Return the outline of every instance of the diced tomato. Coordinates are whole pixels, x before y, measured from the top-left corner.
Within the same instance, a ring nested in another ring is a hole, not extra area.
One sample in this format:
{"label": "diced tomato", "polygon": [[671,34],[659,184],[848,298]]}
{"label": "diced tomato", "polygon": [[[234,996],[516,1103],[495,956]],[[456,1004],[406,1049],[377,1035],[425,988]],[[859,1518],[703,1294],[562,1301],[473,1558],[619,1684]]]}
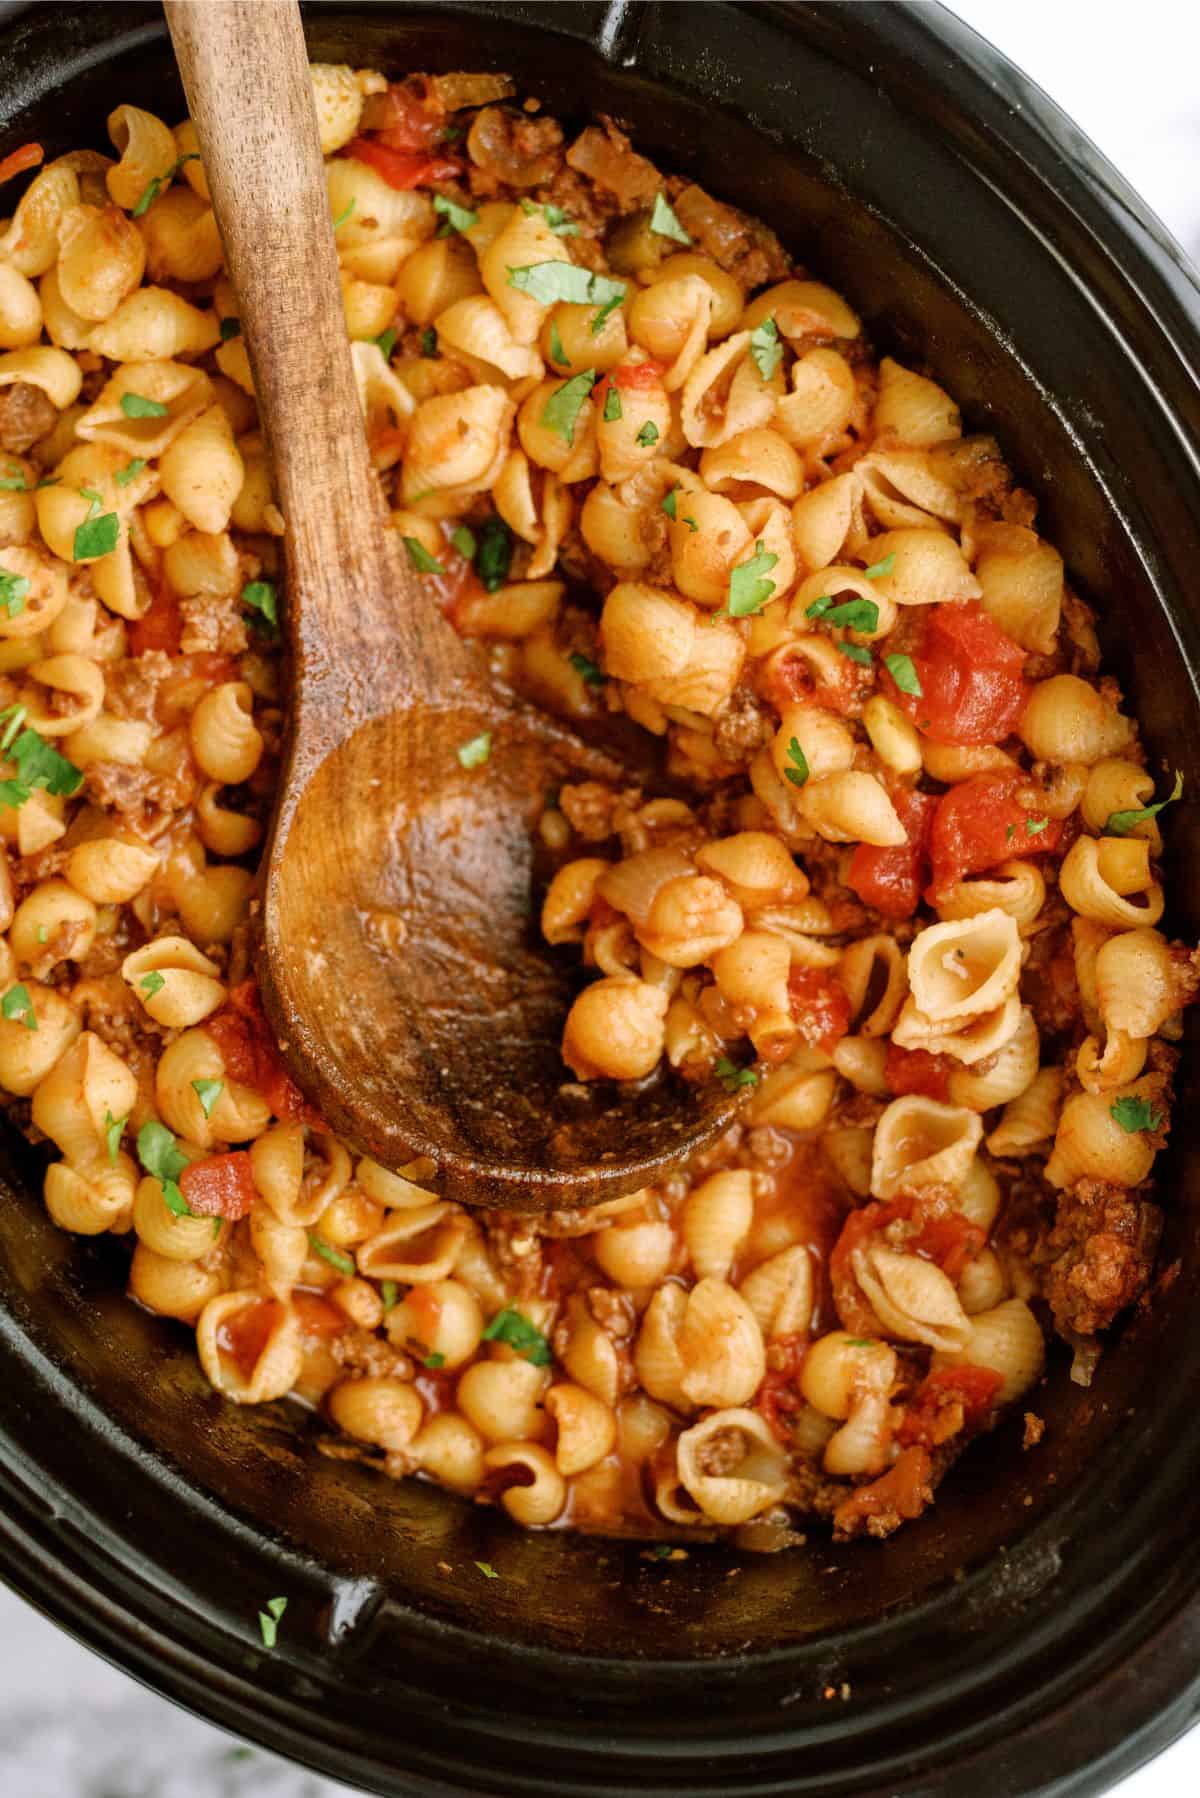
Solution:
{"label": "diced tomato", "polygon": [[473,563],[458,552],[447,542],[438,558],[444,573],[426,577],[435,594],[440,608],[456,629],[464,629],[463,608],[472,601],[486,596],[486,590],[478,577]]}
{"label": "diced tomato", "polygon": [[445,109],[429,90],[423,77],[411,77],[402,82],[389,84],[386,94],[372,96],[370,103],[371,132],[388,148],[405,151],[429,151],[440,139],[445,127]]}
{"label": "diced tomato", "polygon": [[223,1218],[231,1222],[239,1221],[248,1215],[258,1195],[253,1176],[250,1155],[243,1150],[206,1156],[188,1165],[180,1174],[178,1184],[190,1211],[197,1215]]}
{"label": "diced tomato", "polygon": [[409,191],[419,186],[455,181],[462,173],[462,164],[456,160],[434,157],[423,151],[412,151],[392,148],[382,142],[359,136],[346,145],[345,155],[370,165],[394,190]]}
{"label": "diced tomato", "polygon": [[928,897],[933,904],[965,875],[984,871],[1009,858],[1043,853],[1059,848],[1063,826],[1059,820],[1044,821],[1019,798],[1020,791],[1029,786],[1029,777],[1018,769],[1007,772],[981,775],[954,786],[938,800],[929,839],[932,879]]}
{"label": "diced tomato", "polygon": [[915,912],[927,874],[929,838],[938,802],[935,796],[899,787],[891,795],[894,807],[908,834],[908,844],[893,848],[883,848],[866,844],[857,845],[850,859],[846,883],[864,902],[890,918],[908,918]]}
{"label": "diced tomato", "polygon": [[921,646],[911,659],[921,690],[920,695],[902,692],[884,663],[881,673],[884,690],[932,741],[961,745],[1000,743],[1014,729],[1029,695],[1029,687],[1023,676],[1025,651],[1002,631],[977,601],[931,607],[926,622]]}
{"label": "diced tomato", "polygon": [[652,389],[661,385],[666,369],[665,365],[651,358],[637,363],[621,364],[612,369],[601,385],[606,389],[609,381],[621,390],[633,391]]}
{"label": "diced tomato", "polygon": [[320,1294],[304,1289],[293,1289],[290,1295],[290,1304],[299,1317],[302,1335],[307,1338],[331,1337],[340,1333],[348,1326],[348,1319],[345,1313]]}
{"label": "diced tomato", "polygon": [[798,1384],[800,1372],[809,1347],[809,1338],[804,1333],[791,1333],[773,1339],[768,1350],[768,1370],[759,1389],[755,1403],[757,1408],[775,1435],[784,1443],[789,1443],[794,1422],[805,1403]]}
{"label": "diced tomato", "polygon": [[0,185],[37,166],[44,160],[44,152],[42,146],[35,142],[30,142],[18,148],[0,161]]}
{"label": "diced tomato", "polygon": [[932,1496],[931,1480],[932,1464],[928,1451],[922,1446],[914,1445],[903,1449],[897,1460],[887,1472],[871,1483],[857,1487],[838,1505],[833,1515],[835,1528],[841,1535],[853,1535],[864,1520],[883,1515],[911,1521],[919,1515]]}
{"label": "diced tomato", "polygon": [[903,1197],[888,1203],[873,1201],[850,1212],[830,1256],[829,1271],[835,1306],[843,1328],[864,1336],[881,1334],[879,1321],[863,1295],[853,1272],[853,1256],[871,1237],[901,1219],[917,1226],[905,1243],[905,1251],[936,1263],[952,1280],[957,1280],[967,1262],[984,1246],[987,1231],[958,1212],[936,1209],[920,1199]]}
{"label": "diced tomato", "polygon": [[131,621],[127,628],[128,653],[134,658],[152,651],[160,651],[170,655],[179,655],[183,621],[178,598],[164,578],[161,582],[149,609],[138,619]]}
{"label": "diced tomato", "polygon": [[953,1057],[920,1049],[904,1049],[889,1041],[885,1064],[885,1080],[894,1096],[916,1093],[943,1102],[948,1098],[948,1077],[959,1064]]}
{"label": "diced tomato", "polygon": [[857,711],[866,695],[870,682],[870,672],[848,658],[838,658],[844,665],[838,669],[839,678],[834,682],[814,684],[810,666],[801,656],[783,657],[774,664],[762,690],[764,696],[781,712],[798,701],[808,700],[844,716]]}
{"label": "diced tomato", "polygon": [[217,1043],[230,1078],[253,1087],[262,1097],[280,1121],[300,1121],[318,1128],[323,1124],[319,1114],[310,1107],[284,1067],[275,1044],[262,1005],[256,979],[251,977],[230,991],[228,1006],[205,1021],[204,1027]]}
{"label": "diced tomato", "polygon": [[217,1349],[232,1360],[244,1380],[248,1380],[283,1312],[283,1305],[275,1299],[263,1299],[241,1307],[224,1318],[217,1331]]}
{"label": "diced tomato", "polygon": [[931,1449],[961,1431],[972,1432],[982,1427],[991,1413],[1003,1383],[1003,1376],[993,1370],[972,1365],[958,1367],[935,1368],[930,1372],[908,1407],[895,1435],[902,1445],[921,1444]]}
{"label": "diced tomato", "polygon": [[800,1042],[829,1052],[846,1033],[849,1027],[851,1004],[848,994],[832,974],[818,969],[794,969],[789,977],[788,988],[791,1016],[797,1024]]}

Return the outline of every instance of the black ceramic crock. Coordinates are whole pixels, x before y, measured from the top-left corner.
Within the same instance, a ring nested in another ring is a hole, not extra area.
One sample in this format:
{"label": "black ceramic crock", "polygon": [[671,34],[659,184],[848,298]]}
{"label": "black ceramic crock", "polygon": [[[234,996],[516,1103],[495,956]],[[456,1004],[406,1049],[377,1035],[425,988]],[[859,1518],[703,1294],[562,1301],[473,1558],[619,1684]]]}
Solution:
{"label": "black ceramic crock", "polygon": [[[40,1206],[38,1157],[10,1135],[0,1147],[0,1568],[11,1584],[79,1638],[149,1684],[240,1733],[378,1794],[750,1796],[893,1797],[939,1792],[980,1798],[1097,1793],[1188,1727],[1200,1693],[1200,1469],[1195,1077],[1184,1088],[1163,1183],[1169,1214],[1162,1289],[1106,1356],[1090,1391],[1071,1385],[1061,1358],[1035,1404],[1048,1423],[1044,1444],[1023,1454],[1018,1422],[968,1453],[928,1515],[887,1544],[828,1545],[755,1560],[703,1548],[681,1563],[649,1563],[633,1545],[514,1531],[498,1514],[317,1457],[292,1414],[224,1406],[203,1384],[187,1332],[139,1313],[122,1298],[123,1249],[58,1234]],[[1102,616],[1108,654],[1144,724],[1152,755],[1200,788],[1200,718],[1191,670],[1200,660],[1199,294],[1174,245],[1120,178],[1039,91],[951,16],[932,4],[489,4],[308,7],[313,55],[386,68],[504,68],[571,122],[613,112],[650,155],[766,218],[806,263],[847,292],[880,346],[923,357],[963,404],[970,425],[991,427],[1042,504],[1042,523]],[[123,99],[178,117],[180,91],[156,6],[0,6],[0,152],[37,137],[49,154],[104,141],[104,116]],[[1200,928],[1200,807],[1183,805],[1172,820],[1170,874],[1179,929]],[[255,1613],[271,1596],[289,1598],[276,1651],[263,1651]]]}

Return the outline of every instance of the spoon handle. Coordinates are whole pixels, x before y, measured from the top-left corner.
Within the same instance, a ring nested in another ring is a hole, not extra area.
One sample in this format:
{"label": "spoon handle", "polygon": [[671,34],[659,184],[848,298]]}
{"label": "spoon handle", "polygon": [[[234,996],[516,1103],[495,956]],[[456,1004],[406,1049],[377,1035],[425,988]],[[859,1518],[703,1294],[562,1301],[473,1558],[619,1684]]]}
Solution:
{"label": "spoon handle", "polygon": [[408,612],[405,578],[389,548],[378,482],[369,459],[344,319],[333,232],[300,9],[295,0],[166,0],[164,5],[225,248],[226,266],[237,290],[241,325],[272,450],[279,500],[286,520],[292,645],[311,702],[323,686],[331,705],[339,687],[342,707],[363,713],[376,709],[364,689],[382,660],[378,618],[370,609],[386,591]]}

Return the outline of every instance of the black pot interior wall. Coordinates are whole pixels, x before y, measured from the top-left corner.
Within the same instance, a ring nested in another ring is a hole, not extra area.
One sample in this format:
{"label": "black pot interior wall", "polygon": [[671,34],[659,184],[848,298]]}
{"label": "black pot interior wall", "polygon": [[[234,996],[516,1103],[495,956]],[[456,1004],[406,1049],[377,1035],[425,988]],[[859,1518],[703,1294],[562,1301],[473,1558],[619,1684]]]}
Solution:
{"label": "black pot interior wall", "polygon": [[[455,1695],[465,1630],[490,1636],[494,1695],[538,1692],[545,1717],[572,1717],[576,1701],[542,1656],[507,1651],[514,1642],[606,1657],[742,1656],[823,1640],[801,1658],[775,1655],[702,1675],[711,1716],[765,1717],[789,1694],[793,1724],[823,1736],[822,1688],[853,1676],[860,1729],[880,1726],[957,1667],[968,1685],[986,1647],[997,1706],[1022,1655],[1058,1677],[1049,1632],[1110,1606],[1087,1648],[1115,1652],[1120,1636],[1109,1576],[1115,1558],[1164,1607],[1194,1570],[1195,1500],[1177,1464],[1199,1350],[1187,1315],[1196,1289],[1195,1146],[1173,1150],[1167,1176],[1176,1282],[1121,1335],[1089,1392],[1070,1384],[1061,1356],[1035,1406],[1048,1420],[1044,1445],[1023,1455],[1018,1421],[966,1456],[929,1515],[885,1547],[828,1545],[760,1561],[702,1549],[682,1564],[650,1565],[630,1545],[515,1532],[497,1514],[317,1457],[291,1412],[226,1407],[205,1388],[186,1332],[137,1312],[121,1298],[125,1252],[118,1242],[69,1240],[50,1227],[39,1202],[39,1157],[9,1140],[0,1226],[4,1375],[0,1417],[12,1468],[26,1452],[67,1537],[82,1503],[96,1553],[142,1537],[147,1562],[125,1570],[131,1609],[167,1593],[227,1662],[233,1637],[248,1667],[257,1607],[275,1590],[293,1595],[287,1633],[314,1698],[335,1669],[381,1703],[410,1677],[416,1639],[427,1686]],[[1179,598],[1196,565],[1195,475],[1137,362],[1179,381],[1161,344],[1140,348],[1136,298],[1086,222],[1052,202],[1019,157],[1008,157],[921,71],[919,29],[873,16],[891,8],[664,6],[625,10],[588,7],[306,8],[314,55],[389,68],[502,67],[569,120],[613,112],[650,155],[765,217],[813,271],[845,289],[879,344],[922,358],[962,401],[971,426],[993,428],[1037,495],[1079,587],[1101,607],[1112,659],[1144,721],[1155,761],[1198,775],[1195,696],[1175,636],[1196,661],[1197,623]],[[102,121],[124,99],[177,118],[181,95],[156,8],[41,6],[8,24],[0,48],[1,150],[36,136],[51,155],[86,142],[107,148]],[[651,1669],[630,1684],[615,1666],[590,1689],[600,1712],[622,1711],[633,1735],[652,1726],[646,1706],[679,1688]],[[1200,838],[1186,820],[1174,835],[1179,923],[1196,931]],[[914,1601],[900,1659],[865,1624]],[[872,33],[891,31],[889,69],[871,62]],[[618,53],[609,61],[584,41],[604,24]],[[1175,385],[1177,412],[1195,407],[1195,389]]]}

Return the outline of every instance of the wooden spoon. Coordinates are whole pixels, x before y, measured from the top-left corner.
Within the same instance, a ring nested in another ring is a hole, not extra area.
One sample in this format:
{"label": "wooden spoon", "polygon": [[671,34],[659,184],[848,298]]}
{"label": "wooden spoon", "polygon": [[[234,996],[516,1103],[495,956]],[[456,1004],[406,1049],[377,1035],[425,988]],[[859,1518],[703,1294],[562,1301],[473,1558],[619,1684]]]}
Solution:
{"label": "wooden spoon", "polygon": [[[571,1081],[558,1049],[577,969],[541,944],[531,887],[533,830],[547,791],[570,779],[621,776],[616,764],[543,716],[496,696],[432,597],[432,584],[403,566],[366,447],[339,289],[333,232],[299,9],[294,0],[167,0],[166,11],[219,222],[287,528],[287,633],[292,689],[289,741],[267,858],[258,971],[265,1007],[293,1076],[336,1133],[392,1168],[431,1155],[446,1192],[469,1202],[530,1210],[595,1202],[648,1184],[720,1132],[734,1109],[720,1087],[689,1088],[668,1074],[631,1088]],[[464,768],[459,751],[488,733],[487,762]]]}

